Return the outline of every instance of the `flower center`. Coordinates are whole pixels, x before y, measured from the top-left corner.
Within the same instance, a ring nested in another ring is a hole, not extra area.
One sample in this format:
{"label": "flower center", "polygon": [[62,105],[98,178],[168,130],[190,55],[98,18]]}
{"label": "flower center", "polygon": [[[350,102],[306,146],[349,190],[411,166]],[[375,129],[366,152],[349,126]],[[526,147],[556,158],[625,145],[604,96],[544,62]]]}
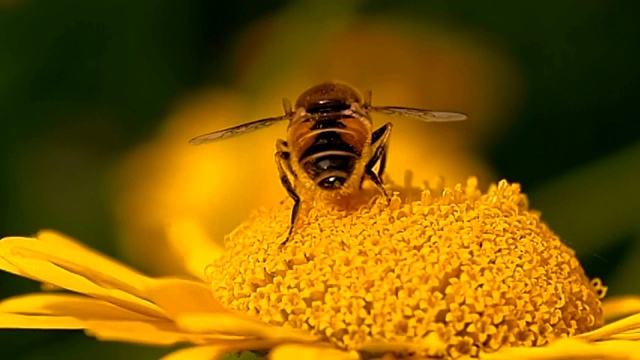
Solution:
{"label": "flower center", "polygon": [[539,346],[557,338],[587,332],[602,325],[603,317],[597,290],[585,275],[573,251],[563,244],[528,206],[526,196],[520,193],[519,186],[501,182],[483,195],[476,187],[478,182],[472,178],[465,185],[437,192],[425,190],[417,201],[400,201],[409,191],[397,192],[390,204],[374,201],[346,209],[318,203],[302,213],[292,241],[282,248],[278,245],[288,226],[290,205],[282,205],[274,209],[260,211],[226,238],[226,254],[208,267],[208,274],[215,296],[232,309],[246,312],[272,324],[304,329],[323,337],[340,347],[351,350],[371,341],[405,341],[420,344],[435,334],[445,343],[448,357],[477,356],[480,350],[491,351],[504,346]]}

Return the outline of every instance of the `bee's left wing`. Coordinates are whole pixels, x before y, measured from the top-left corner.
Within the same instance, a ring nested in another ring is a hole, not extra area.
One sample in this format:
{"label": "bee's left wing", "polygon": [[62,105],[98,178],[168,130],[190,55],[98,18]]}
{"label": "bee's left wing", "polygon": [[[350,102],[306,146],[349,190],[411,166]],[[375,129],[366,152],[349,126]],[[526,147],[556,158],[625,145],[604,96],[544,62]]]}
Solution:
{"label": "bee's left wing", "polygon": [[441,111],[436,111],[402,107],[388,106],[370,106],[366,108],[370,111],[391,115],[411,117],[424,121],[431,122],[438,122],[461,121],[467,119],[467,115],[459,112]]}
{"label": "bee's left wing", "polygon": [[277,122],[290,119],[292,114],[286,114],[286,115],[275,117],[262,119],[221,130],[201,135],[191,139],[189,143],[193,145],[198,145],[208,143],[225,139],[243,134],[270,126]]}

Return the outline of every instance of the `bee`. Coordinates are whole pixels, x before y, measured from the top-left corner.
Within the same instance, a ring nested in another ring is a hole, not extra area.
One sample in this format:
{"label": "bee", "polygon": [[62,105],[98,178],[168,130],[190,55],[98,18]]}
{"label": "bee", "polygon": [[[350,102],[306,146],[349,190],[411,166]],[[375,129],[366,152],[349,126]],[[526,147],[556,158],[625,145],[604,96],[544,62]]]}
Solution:
{"label": "bee", "polygon": [[275,159],[281,183],[294,203],[292,208],[289,228],[286,237],[281,245],[285,245],[291,238],[299,213],[302,193],[318,195],[327,198],[339,198],[361,189],[364,179],[369,178],[389,202],[391,196],[383,186],[382,176],[385,168],[392,123],[389,122],[373,131],[371,113],[377,113],[408,117],[429,122],[445,122],[465,120],[467,116],[461,112],[436,111],[394,106],[372,106],[370,90],[362,95],[354,88],[343,83],[332,81],[313,86],[299,96],[293,109],[288,99],[283,99],[284,115],[262,119],[195,137],[190,140],[191,144],[197,145],[226,139],[270,126],[281,121],[288,121],[287,140],[277,139]]}

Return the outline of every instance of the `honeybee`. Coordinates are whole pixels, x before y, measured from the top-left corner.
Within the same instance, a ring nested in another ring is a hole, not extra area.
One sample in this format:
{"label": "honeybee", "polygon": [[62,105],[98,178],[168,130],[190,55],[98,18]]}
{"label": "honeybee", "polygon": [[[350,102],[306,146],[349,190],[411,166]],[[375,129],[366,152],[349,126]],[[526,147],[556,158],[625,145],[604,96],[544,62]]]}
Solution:
{"label": "honeybee", "polygon": [[372,106],[371,101],[371,91],[366,92],[362,96],[355,88],[340,82],[325,82],[308,89],[299,96],[293,109],[288,99],[283,99],[284,115],[262,119],[198,136],[190,140],[191,144],[197,145],[225,139],[267,127],[281,121],[288,121],[287,140],[277,139],[275,159],[281,183],[293,201],[290,223],[286,237],[281,245],[285,245],[290,240],[299,213],[302,193],[318,195],[333,198],[345,196],[361,188],[365,178],[370,179],[389,202],[391,196],[383,186],[382,176],[385,169],[388,147],[392,126],[390,121],[373,132],[371,112],[410,117],[424,121],[448,122],[464,120],[468,117],[461,112],[436,111],[394,106]]}

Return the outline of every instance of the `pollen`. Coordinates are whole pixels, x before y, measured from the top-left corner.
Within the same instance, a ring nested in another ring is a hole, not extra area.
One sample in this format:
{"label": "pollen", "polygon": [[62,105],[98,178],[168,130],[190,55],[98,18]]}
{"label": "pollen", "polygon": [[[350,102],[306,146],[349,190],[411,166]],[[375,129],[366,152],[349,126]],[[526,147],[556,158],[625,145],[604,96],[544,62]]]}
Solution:
{"label": "pollen", "polygon": [[390,204],[364,191],[361,200],[342,205],[317,203],[303,209],[291,241],[283,246],[279,246],[289,224],[291,206],[287,204],[259,211],[225,238],[226,253],[206,269],[215,296],[231,309],[247,313],[274,325],[304,329],[346,350],[361,350],[369,344],[408,342],[419,354],[452,358],[471,356],[509,346],[542,346],[555,339],[572,336],[598,328],[604,323],[600,299],[605,289],[599,281],[587,278],[574,253],[540,219],[540,214],[528,208],[528,201],[518,185],[502,181],[483,194],[477,187],[477,180],[471,177],[466,184],[438,190],[395,189]]}

